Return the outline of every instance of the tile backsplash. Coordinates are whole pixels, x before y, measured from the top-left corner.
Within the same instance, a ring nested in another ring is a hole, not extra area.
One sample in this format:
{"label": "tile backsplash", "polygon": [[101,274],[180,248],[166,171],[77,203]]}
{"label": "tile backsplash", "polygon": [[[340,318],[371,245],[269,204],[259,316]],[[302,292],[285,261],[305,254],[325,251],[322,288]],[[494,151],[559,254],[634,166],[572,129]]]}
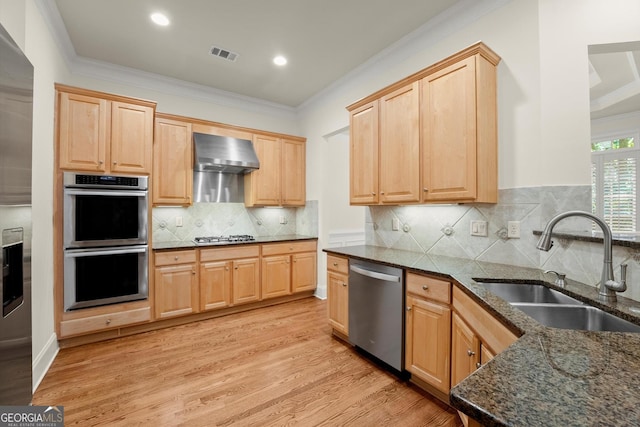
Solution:
{"label": "tile backsplash", "polygon": [[[566,278],[597,286],[602,270],[603,244],[561,239],[554,239],[556,243],[549,252],[536,250],[537,236],[533,235],[533,230],[542,230],[549,219],[559,213],[571,210],[591,211],[591,186],[560,186],[551,187],[520,188],[500,190],[498,204],[429,205],[407,206],[370,206],[366,212],[365,235],[367,244],[432,254],[466,258],[483,261],[554,270],[566,273]],[[613,255],[614,275],[619,280],[619,267],[623,262],[628,264],[627,284],[629,289],[622,296],[640,301],[640,252],[629,248],[614,246]],[[591,231],[592,222],[583,218],[569,218],[559,222],[554,231]],[[471,220],[487,221],[488,237],[470,236]],[[520,239],[507,238],[507,225],[509,221],[520,221]],[[393,230],[394,220],[398,225],[399,230]]]}
{"label": "tile backsplash", "polygon": [[[318,201],[306,201],[306,206],[298,208],[246,208],[243,203],[195,203],[189,207],[157,207],[152,210],[152,237],[154,242],[189,241],[198,236],[213,236],[239,234],[250,234],[256,236],[274,236],[296,234],[317,237],[318,233]],[[183,226],[177,226],[181,222]]]}

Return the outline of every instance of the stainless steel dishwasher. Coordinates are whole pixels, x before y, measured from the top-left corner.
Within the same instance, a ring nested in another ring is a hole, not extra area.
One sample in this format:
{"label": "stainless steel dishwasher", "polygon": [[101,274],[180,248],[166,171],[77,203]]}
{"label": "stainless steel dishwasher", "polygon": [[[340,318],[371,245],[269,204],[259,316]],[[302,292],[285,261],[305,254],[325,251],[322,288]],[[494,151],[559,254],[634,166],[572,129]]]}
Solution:
{"label": "stainless steel dishwasher", "polygon": [[352,344],[364,350],[399,371],[403,370],[404,361],[403,306],[403,277],[401,269],[375,263],[350,259],[349,286],[349,339]]}

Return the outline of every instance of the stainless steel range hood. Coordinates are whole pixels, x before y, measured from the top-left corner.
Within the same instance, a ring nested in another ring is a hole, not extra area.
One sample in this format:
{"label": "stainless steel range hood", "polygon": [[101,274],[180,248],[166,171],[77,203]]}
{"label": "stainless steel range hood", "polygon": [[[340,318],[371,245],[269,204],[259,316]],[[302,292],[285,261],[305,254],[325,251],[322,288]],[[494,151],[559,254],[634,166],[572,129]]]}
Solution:
{"label": "stainless steel range hood", "polygon": [[193,132],[193,136],[195,152],[195,160],[194,171],[217,172],[235,174],[241,174],[248,173],[259,168],[259,161],[251,141],[242,139]]}

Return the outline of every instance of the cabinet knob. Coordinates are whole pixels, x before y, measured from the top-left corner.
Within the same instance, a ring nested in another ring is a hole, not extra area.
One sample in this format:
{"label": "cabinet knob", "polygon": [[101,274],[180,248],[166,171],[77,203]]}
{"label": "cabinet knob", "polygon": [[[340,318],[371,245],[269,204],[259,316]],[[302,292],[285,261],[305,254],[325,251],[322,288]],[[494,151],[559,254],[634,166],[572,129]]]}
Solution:
{"label": "cabinet knob", "polygon": [[342,282],[342,286],[346,287],[347,285],[347,283],[346,282]]}
{"label": "cabinet knob", "polygon": [[99,160],[98,163],[101,165],[104,163],[103,160]]}
{"label": "cabinet knob", "polygon": [[113,164],[116,165],[117,165],[117,161],[113,161]]}
{"label": "cabinet knob", "polygon": [[177,256],[175,256],[174,259],[176,261],[178,261],[179,257]]}
{"label": "cabinet knob", "polygon": [[338,265],[337,261],[336,263],[335,261],[333,264],[334,267],[337,267]]}
{"label": "cabinet knob", "polygon": [[111,321],[111,319],[106,319],[105,323],[106,325],[110,325]]}
{"label": "cabinet knob", "polygon": [[426,291],[427,289],[428,291],[428,286],[427,285],[423,285],[422,288],[422,289]]}
{"label": "cabinet knob", "polygon": [[237,270],[238,270],[238,266],[235,266],[234,269]]}
{"label": "cabinet knob", "polygon": [[406,311],[409,311],[407,312],[411,311],[412,307],[411,309],[411,306],[407,306],[406,309]]}
{"label": "cabinet knob", "polygon": [[467,351],[468,356],[470,356],[470,357],[475,355],[475,352],[469,349]]}
{"label": "cabinet knob", "polygon": [[225,267],[225,271],[229,271],[229,267]]}
{"label": "cabinet knob", "polygon": [[426,187],[424,188],[423,189],[424,192],[428,192],[428,190]]}
{"label": "cabinet knob", "polygon": [[373,192],[370,194],[374,196],[377,194],[374,192]]}
{"label": "cabinet knob", "polygon": [[385,194],[384,191],[381,191],[380,194],[383,195]]}
{"label": "cabinet knob", "polygon": [[476,368],[478,368],[478,369],[483,365],[479,362],[476,363]]}
{"label": "cabinet knob", "polygon": [[196,273],[196,271],[194,270],[192,270],[192,274],[195,275]]}

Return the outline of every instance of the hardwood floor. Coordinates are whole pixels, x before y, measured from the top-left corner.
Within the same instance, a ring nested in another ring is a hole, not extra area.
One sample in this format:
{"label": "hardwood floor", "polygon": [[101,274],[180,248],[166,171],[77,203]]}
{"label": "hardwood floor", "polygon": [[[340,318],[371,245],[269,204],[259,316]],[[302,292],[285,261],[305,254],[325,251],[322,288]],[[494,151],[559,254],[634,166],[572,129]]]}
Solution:
{"label": "hardwood floor", "polygon": [[65,425],[154,426],[277,426],[286,425],[319,426],[462,426],[461,421],[453,410],[412,385],[383,370],[331,335],[326,318],[326,301],[309,298],[303,300],[99,343],[61,350],[32,399],[35,405],[64,405]]}

